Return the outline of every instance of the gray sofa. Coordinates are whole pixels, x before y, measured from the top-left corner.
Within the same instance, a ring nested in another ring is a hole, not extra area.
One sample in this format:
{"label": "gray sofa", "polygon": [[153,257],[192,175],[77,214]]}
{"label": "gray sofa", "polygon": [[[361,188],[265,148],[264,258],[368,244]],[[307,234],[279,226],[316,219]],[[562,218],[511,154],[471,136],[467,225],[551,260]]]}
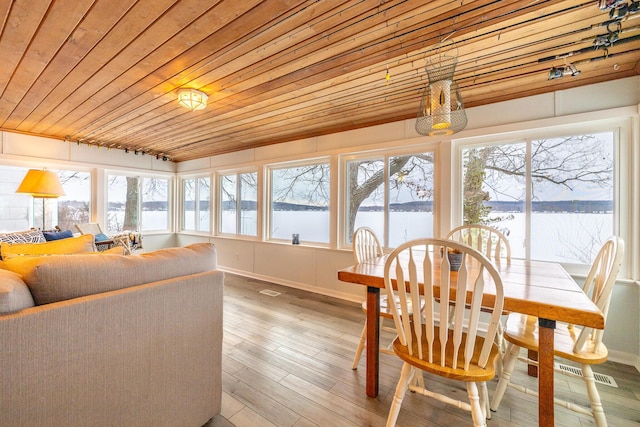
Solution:
{"label": "gray sofa", "polygon": [[0,262],[0,426],[202,426],[221,410],[221,370],[223,273],[217,269],[215,247],[210,244],[195,244],[181,248],[171,248],[132,256],[91,254],[16,257]]}

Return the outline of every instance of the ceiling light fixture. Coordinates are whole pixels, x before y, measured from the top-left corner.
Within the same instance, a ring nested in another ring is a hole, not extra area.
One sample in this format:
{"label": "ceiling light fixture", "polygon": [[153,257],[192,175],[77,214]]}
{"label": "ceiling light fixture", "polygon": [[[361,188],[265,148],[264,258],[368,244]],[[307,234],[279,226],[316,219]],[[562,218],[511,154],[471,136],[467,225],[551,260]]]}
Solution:
{"label": "ceiling light fixture", "polygon": [[201,110],[205,108],[207,104],[208,96],[204,93],[198,90],[194,89],[179,89],[178,92],[178,103],[185,108],[194,111]]}
{"label": "ceiling light fixture", "polygon": [[451,53],[456,44],[451,41],[452,45],[437,45],[432,55],[425,59],[425,68],[429,81],[422,94],[421,101],[415,128],[419,134],[428,136],[449,135],[460,131],[466,127],[467,119],[458,85],[453,79],[454,74],[457,63],[457,56]]}

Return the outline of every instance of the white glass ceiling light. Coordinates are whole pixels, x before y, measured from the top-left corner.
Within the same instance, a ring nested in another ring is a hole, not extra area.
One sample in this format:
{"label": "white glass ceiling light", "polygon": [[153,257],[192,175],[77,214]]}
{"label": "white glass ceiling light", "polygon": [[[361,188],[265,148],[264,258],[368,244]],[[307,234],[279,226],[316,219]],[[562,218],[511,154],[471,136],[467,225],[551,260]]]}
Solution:
{"label": "white glass ceiling light", "polygon": [[207,104],[208,96],[204,93],[198,90],[194,89],[180,89],[178,92],[178,103],[185,108],[194,111],[201,110],[205,108]]}
{"label": "white glass ceiling light", "polygon": [[438,45],[425,60],[425,68],[429,81],[423,92],[415,128],[419,134],[428,136],[449,135],[460,131],[466,127],[467,119],[457,83],[453,80],[457,59],[456,55],[451,53],[455,50],[455,45],[447,44],[446,46]]}

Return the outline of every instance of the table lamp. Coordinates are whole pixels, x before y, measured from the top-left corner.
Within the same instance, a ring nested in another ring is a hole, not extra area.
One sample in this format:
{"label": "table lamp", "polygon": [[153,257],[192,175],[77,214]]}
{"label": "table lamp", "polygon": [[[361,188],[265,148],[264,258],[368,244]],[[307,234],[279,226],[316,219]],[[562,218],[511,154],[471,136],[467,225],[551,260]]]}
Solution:
{"label": "table lamp", "polygon": [[43,198],[43,215],[42,222],[43,220],[42,230],[45,230],[45,199],[56,198],[66,195],[63,188],[56,173],[49,171],[45,169],[41,170],[37,169],[30,169],[27,173],[15,193],[26,193],[35,198]]}

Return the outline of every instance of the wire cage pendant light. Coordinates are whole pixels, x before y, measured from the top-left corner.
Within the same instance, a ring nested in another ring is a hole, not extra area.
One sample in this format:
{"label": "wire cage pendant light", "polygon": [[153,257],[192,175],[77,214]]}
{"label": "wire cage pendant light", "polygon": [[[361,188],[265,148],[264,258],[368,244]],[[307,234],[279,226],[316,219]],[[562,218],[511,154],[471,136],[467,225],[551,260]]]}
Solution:
{"label": "wire cage pendant light", "polygon": [[425,59],[425,69],[430,82],[423,91],[415,127],[419,134],[428,136],[449,135],[463,130],[467,124],[467,119],[462,98],[457,83],[453,80],[457,59],[456,55],[452,54],[451,48],[444,52],[449,46],[439,46],[434,49],[435,53]]}
{"label": "wire cage pendant light", "polygon": [[178,103],[185,108],[194,111],[201,110],[205,108],[207,104],[208,96],[204,93],[198,90],[194,89],[180,89],[178,92]]}

